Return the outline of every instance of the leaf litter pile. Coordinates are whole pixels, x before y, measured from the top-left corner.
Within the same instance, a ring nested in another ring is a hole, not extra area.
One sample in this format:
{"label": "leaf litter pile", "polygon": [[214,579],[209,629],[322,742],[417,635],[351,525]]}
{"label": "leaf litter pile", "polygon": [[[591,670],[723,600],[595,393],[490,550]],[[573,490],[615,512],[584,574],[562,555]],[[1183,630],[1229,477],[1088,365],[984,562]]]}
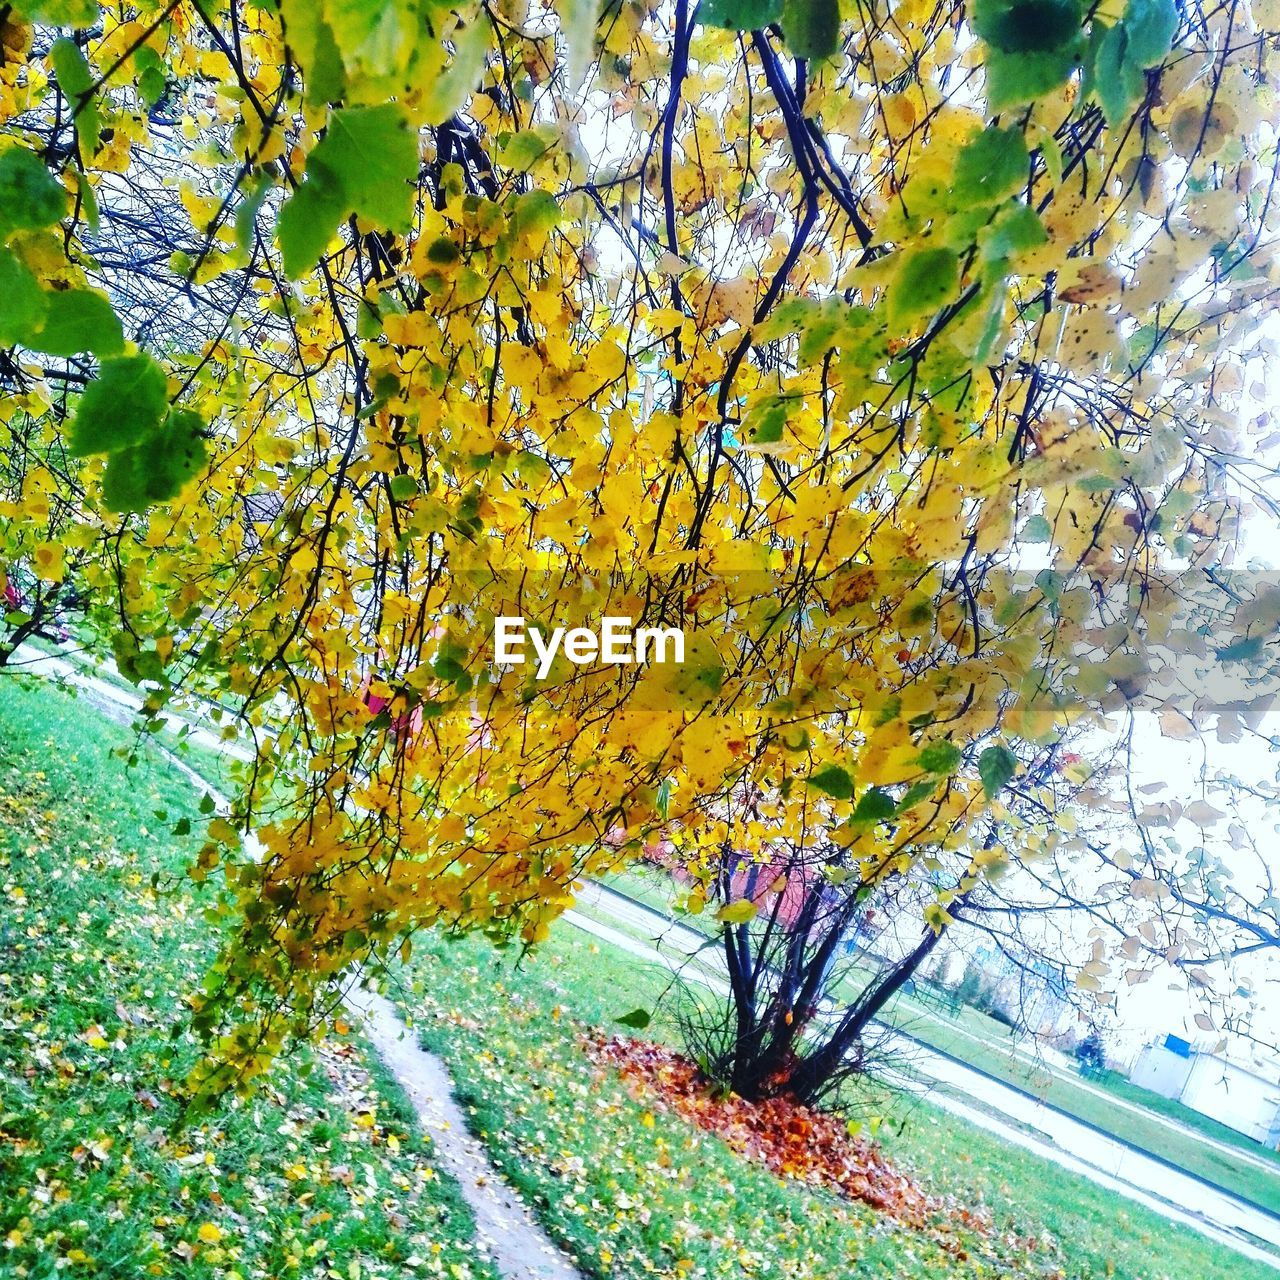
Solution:
{"label": "leaf litter pile", "polygon": [[780,1177],[796,1179],[867,1204],[909,1226],[923,1230],[943,1216],[958,1216],[968,1230],[987,1226],[983,1216],[928,1193],[889,1162],[876,1144],[850,1132],[848,1124],[837,1116],[780,1097],[754,1102],[714,1090],[696,1065],[681,1054],[661,1044],[619,1036],[595,1036],[584,1044],[591,1061],[616,1068],[635,1097],[644,1097],[718,1137],[738,1153],[761,1163]]}

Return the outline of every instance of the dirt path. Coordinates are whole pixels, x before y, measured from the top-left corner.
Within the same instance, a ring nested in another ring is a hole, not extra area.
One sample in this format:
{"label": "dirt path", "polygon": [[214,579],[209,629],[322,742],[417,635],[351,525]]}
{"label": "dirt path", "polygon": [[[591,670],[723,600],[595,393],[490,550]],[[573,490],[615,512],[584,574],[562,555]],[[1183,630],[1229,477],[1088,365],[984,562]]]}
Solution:
{"label": "dirt path", "polygon": [[364,1033],[411,1100],[421,1125],[433,1140],[435,1160],[456,1180],[476,1219],[480,1244],[507,1280],[581,1280],[578,1272],[539,1227],[515,1191],[492,1166],[478,1141],[468,1134],[466,1118],[452,1094],[451,1080],[442,1060],[418,1047],[415,1036],[400,1020],[392,1004],[383,997],[360,989],[348,994],[348,1005],[362,1017]]}

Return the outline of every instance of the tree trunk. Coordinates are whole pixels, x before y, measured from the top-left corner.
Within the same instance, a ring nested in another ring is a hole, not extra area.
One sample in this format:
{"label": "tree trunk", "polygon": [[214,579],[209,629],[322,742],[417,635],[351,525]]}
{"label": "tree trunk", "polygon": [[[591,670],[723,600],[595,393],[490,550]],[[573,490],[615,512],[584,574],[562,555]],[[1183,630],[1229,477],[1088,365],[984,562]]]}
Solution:
{"label": "tree trunk", "polygon": [[790,1080],[790,1093],[799,1101],[809,1103],[820,1097],[854,1046],[860,1042],[868,1025],[903,987],[941,940],[942,932],[928,929],[911,952],[869,985],[854,1004],[847,1009],[830,1037],[813,1053],[798,1062]]}

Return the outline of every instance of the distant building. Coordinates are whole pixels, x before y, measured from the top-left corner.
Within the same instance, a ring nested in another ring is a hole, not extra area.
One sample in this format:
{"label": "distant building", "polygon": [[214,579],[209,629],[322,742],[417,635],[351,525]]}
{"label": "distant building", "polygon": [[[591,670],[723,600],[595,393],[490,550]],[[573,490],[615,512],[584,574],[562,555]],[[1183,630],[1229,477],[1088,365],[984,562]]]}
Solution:
{"label": "distant building", "polygon": [[1280,1074],[1264,1071],[1194,1047],[1187,1040],[1169,1034],[1160,1041],[1143,1049],[1130,1074],[1130,1082],[1176,1101],[1271,1148],[1280,1148]]}

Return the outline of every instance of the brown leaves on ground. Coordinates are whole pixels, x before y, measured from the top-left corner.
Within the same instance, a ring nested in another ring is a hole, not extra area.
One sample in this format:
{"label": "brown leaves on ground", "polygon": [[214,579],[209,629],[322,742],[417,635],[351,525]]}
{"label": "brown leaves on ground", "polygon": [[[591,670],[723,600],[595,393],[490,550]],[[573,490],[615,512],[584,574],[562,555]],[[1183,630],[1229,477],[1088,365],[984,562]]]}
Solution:
{"label": "brown leaves on ground", "polygon": [[949,1206],[925,1193],[913,1180],[896,1169],[874,1143],[850,1133],[846,1121],[780,1097],[752,1103],[734,1095],[717,1096],[694,1063],[671,1049],[650,1042],[621,1037],[590,1039],[586,1050],[594,1063],[616,1067],[634,1095],[644,1094],[704,1130],[714,1133],[743,1155],[762,1162],[776,1174],[830,1189],[848,1198],[859,1200],[911,1226],[921,1227]]}

